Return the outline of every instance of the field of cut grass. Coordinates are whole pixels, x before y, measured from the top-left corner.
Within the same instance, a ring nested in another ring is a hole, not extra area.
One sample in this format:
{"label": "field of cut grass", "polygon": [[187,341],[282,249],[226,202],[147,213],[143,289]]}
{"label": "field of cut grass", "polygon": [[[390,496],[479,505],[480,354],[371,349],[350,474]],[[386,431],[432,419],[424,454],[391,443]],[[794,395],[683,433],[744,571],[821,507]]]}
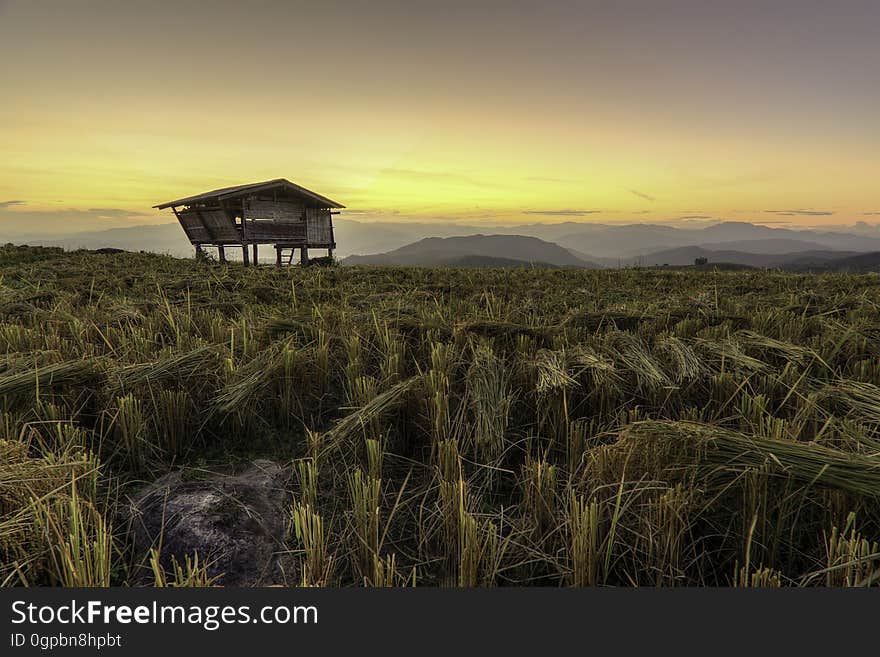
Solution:
{"label": "field of cut grass", "polygon": [[334,268],[246,269],[143,254],[103,255],[5,247],[0,254],[0,579],[6,585],[123,585],[133,583],[133,568],[152,563],[156,585],[223,583],[195,557],[174,572],[165,572],[157,554],[136,554],[119,515],[120,499],[171,470],[225,468],[265,457],[290,467],[288,551],[296,563],[295,573],[279,584],[399,586],[869,586],[880,582],[880,277],[752,272]]}

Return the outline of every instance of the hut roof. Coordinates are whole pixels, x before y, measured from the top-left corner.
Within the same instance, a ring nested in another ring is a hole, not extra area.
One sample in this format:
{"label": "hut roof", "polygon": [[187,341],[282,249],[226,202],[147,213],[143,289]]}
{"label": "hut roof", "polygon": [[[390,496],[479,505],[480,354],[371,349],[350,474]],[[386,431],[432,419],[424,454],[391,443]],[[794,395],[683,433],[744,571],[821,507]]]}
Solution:
{"label": "hut roof", "polygon": [[311,191],[283,178],[266,181],[222,188],[152,206],[157,209],[164,209],[177,206],[212,200],[218,201],[240,197],[256,192],[282,188],[308,198],[319,203],[324,207],[339,208],[346,207],[321,195]]}

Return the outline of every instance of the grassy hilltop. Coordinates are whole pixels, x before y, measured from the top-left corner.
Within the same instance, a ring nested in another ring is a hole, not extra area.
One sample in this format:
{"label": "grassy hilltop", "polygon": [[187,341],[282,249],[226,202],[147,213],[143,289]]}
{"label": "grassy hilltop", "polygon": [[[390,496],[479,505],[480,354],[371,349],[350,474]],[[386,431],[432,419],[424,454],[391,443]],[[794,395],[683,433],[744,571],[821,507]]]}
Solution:
{"label": "grassy hilltop", "polygon": [[880,276],[746,272],[531,269],[258,268],[226,267],[145,254],[94,254],[7,247],[0,250],[0,580],[6,584],[108,585],[133,583],[144,566],[158,585],[223,583],[203,554],[167,571],[157,553],[137,554],[119,510],[127,496],[167,472],[240,468],[258,457],[290,466],[287,545],[297,566],[285,583],[315,585],[809,585],[861,586],[880,583]]}

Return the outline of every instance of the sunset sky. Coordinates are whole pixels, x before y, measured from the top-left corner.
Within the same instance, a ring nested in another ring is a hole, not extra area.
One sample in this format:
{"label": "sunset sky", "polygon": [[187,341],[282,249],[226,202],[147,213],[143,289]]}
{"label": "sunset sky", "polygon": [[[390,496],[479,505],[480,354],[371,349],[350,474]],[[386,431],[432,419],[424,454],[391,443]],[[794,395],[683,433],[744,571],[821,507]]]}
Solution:
{"label": "sunset sky", "polygon": [[0,0],[0,221],[8,232],[90,230],[173,219],[149,208],[157,202],[230,184],[286,177],[347,205],[349,218],[513,223],[568,220],[609,222],[726,219],[808,225],[880,222],[880,2],[811,0],[483,2],[443,1],[300,2]]}

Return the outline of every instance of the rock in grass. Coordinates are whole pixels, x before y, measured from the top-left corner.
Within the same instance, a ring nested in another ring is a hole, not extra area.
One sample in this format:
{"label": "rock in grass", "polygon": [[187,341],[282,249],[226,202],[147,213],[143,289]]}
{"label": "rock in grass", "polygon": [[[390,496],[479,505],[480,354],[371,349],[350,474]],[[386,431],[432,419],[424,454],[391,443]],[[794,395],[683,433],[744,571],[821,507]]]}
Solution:
{"label": "rock in grass", "polygon": [[[236,475],[175,472],[160,478],[131,500],[129,514],[137,555],[148,555],[151,548],[161,548],[161,562],[167,573],[173,572],[174,559],[180,565],[197,552],[200,564],[208,564],[208,573],[217,584],[229,586],[260,586],[285,583],[290,572],[285,543],[287,496],[286,485],[290,472],[270,461],[255,461],[249,469]],[[143,583],[152,583],[146,574]]]}

